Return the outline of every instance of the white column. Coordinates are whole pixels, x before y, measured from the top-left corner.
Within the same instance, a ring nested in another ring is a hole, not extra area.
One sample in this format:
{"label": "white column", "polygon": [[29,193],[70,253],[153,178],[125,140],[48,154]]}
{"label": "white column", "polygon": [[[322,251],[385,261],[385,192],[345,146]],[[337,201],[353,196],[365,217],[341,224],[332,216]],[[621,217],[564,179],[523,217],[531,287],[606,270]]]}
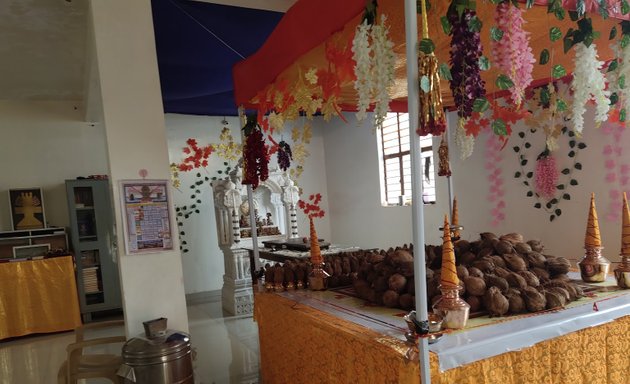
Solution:
{"label": "white column", "polygon": [[[181,258],[178,237],[174,235],[174,250],[165,252],[136,255],[125,255],[119,187],[119,182],[124,179],[139,179],[139,169],[146,169],[150,179],[170,179],[169,161],[154,38],[151,4],[151,0],[90,0],[92,44],[96,55],[102,103],[102,115],[106,136],[118,241],[119,267],[127,336],[135,336],[143,332],[142,322],[159,317],[167,317],[169,328],[188,332],[188,324]],[[175,235],[178,228],[174,219],[174,212],[171,199],[171,225]]]}
{"label": "white column", "polygon": [[288,238],[290,239],[298,237],[297,216],[296,205],[299,200],[299,188],[295,186],[293,180],[287,177],[287,181],[285,186],[283,187],[283,191],[282,200],[286,207],[288,211],[289,223]]}

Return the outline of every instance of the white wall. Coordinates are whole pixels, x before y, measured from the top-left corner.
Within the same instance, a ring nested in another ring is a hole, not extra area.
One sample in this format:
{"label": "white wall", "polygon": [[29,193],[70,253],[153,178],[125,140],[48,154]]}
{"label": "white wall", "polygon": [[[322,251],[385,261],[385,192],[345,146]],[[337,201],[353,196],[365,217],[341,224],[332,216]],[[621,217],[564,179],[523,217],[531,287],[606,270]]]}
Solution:
{"label": "white wall", "polygon": [[[200,189],[202,193],[196,197],[202,200],[199,214],[194,214],[184,221],[185,238],[189,252],[182,253],[182,260],[185,279],[185,290],[187,294],[221,289],[223,285],[224,263],[223,254],[218,246],[218,238],[213,197],[210,185],[205,183]],[[170,162],[179,163],[185,158],[182,152],[188,138],[196,138],[200,147],[211,143],[220,143],[219,136],[223,127],[223,117],[198,116],[174,114],[166,114],[166,121]],[[320,192],[324,195],[323,208],[328,211],[326,192],[326,181],[324,161],[323,138],[319,129],[313,129],[313,137],[308,149],[311,154],[306,161],[304,173],[298,181],[305,193]],[[213,153],[209,159],[207,171],[200,168],[189,172],[180,172],[181,188],[174,193],[174,202],[176,206],[189,205],[193,202],[190,198],[191,192],[190,186],[196,179],[195,174],[199,172],[208,177],[219,176],[216,171],[225,169],[224,160]],[[326,239],[330,238],[329,216],[317,221],[318,236]],[[235,141],[240,142],[241,138],[239,120],[235,117],[227,117],[228,123]],[[300,235],[307,236],[309,229],[307,219],[299,213],[298,222]],[[291,145],[289,127],[282,137]],[[271,159],[270,168],[277,168],[276,157],[274,154]]]}
{"label": "white wall", "polygon": [[66,101],[16,101],[0,100],[0,164],[0,230],[11,230],[7,189],[17,188],[40,187],[43,189],[46,219],[50,226],[69,226],[64,180],[95,174],[107,174],[107,158],[103,127],[84,122],[81,111],[76,107],[78,102]]}
{"label": "white wall", "polygon": [[[561,203],[562,215],[550,223],[548,214],[533,207],[534,199],[526,197],[527,190],[513,177],[518,168],[518,160],[512,148],[517,143],[515,134],[502,152],[502,168],[505,185],[506,219],[499,228],[492,228],[490,212],[493,206],[487,199],[489,188],[484,167],[485,135],[478,138],[473,156],[465,161],[460,161],[458,151],[453,144],[451,150],[454,192],[458,199],[460,223],[464,226],[463,238],[476,239],[480,232],[491,231],[498,233],[520,232],[528,239],[538,238],[545,244],[549,253],[578,260],[582,255],[590,193],[595,191],[600,219],[605,256],[612,260],[619,260],[620,222],[609,222],[603,216],[609,203],[608,194],[609,185],[604,182],[605,169],[602,154],[603,146],[610,142],[610,138],[594,127],[590,115],[585,118],[584,140],[589,146],[578,154],[584,170],[574,173],[580,185],[567,189],[573,199]],[[354,116],[348,115],[349,124],[338,122],[327,124],[320,120],[319,126],[323,129],[331,218],[332,240],[339,243],[354,244],[364,247],[378,247],[385,248],[411,242],[411,209],[407,207],[381,207],[380,200],[376,138],[368,122],[358,125]],[[440,178],[437,187],[437,205],[425,205],[425,232],[427,243],[436,244],[441,242],[439,229],[447,209],[448,192],[445,178]],[[558,167],[568,166],[567,141],[561,138],[562,147],[558,151]],[[532,153],[540,153],[544,148],[544,135],[538,131],[532,143]],[[618,162],[630,163],[630,153],[625,152]],[[456,116],[450,114],[450,129],[455,129]],[[622,139],[628,140],[628,132]],[[534,157],[529,164],[533,168]]]}
{"label": "white wall", "polygon": [[[330,199],[332,240],[337,243],[360,246],[386,248],[411,242],[412,235],[410,207],[382,207],[381,203],[376,136],[369,117],[363,123],[357,123],[354,114],[347,114],[347,124],[338,120],[328,124],[321,119],[318,124],[324,132],[324,142],[326,161],[326,171],[328,183],[328,195]],[[442,226],[444,213],[448,213],[448,190],[443,178],[439,178],[436,186],[437,204],[425,205],[426,243],[435,243],[439,240],[440,232],[437,227]]]}
{"label": "white wall", "polygon": [[[483,165],[485,137],[479,139],[473,156],[464,162],[455,159],[452,163],[454,174],[454,188],[458,197],[460,216],[460,221],[466,228],[465,237],[475,238],[479,232],[488,230],[499,233],[516,232],[523,234],[527,238],[539,238],[545,245],[548,253],[578,261],[584,254],[584,240],[591,192],[595,193],[605,257],[615,261],[619,260],[621,225],[620,220],[614,221],[606,220],[605,215],[610,202],[609,191],[611,185],[605,182],[605,161],[602,152],[605,145],[611,143],[611,136],[604,135],[602,128],[594,128],[592,113],[589,111],[585,117],[585,125],[583,139],[588,147],[578,152],[579,160],[584,169],[573,174],[580,184],[565,190],[572,196],[570,201],[563,200],[560,205],[563,214],[550,223],[548,212],[533,207],[535,200],[526,196],[527,190],[513,175],[519,170],[518,158],[512,148],[520,142],[514,134],[502,153],[502,167],[505,184],[506,219],[500,228],[492,228],[489,213],[492,207],[487,200],[488,185]],[[536,156],[544,150],[544,136],[541,131],[534,134],[527,132],[527,137],[532,138],[532,147],[527,168],[533,172]],[[574,163],[567,157],[568,149],[568,139],[559,139],[561,146],[556,152],[558,168],[570,167]],[[630,153],[626,152],[617,160],[630,165]],[[627,131],[620,142],[628,142]],[[516,126],[517,131],[522,130],[522,123]],[[630,188],[626,187],[626,191],[630,192]],[[562,174],[559,181],[563,181]]]}

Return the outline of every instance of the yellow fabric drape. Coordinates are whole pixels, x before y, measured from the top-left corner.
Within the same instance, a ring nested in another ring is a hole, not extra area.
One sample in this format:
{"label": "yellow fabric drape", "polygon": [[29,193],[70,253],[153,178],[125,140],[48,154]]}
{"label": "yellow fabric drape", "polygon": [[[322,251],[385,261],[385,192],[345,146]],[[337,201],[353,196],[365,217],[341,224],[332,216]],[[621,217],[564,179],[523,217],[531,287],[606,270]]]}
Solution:
{"label": "yellow fabric drape", "polygon": [[30,261],[4,263],[0,264],[0,340],[5,338],[21,336],[33,333],[41,333],[71,330],[81,325],[80,313],[72,257],[65,256],[54,258]]}
{"label": "yellow fabric drape", "polygon": [[[261,373],[264,383],[419,383],[419,367],[417,361],[408,361],[405,357],[408,347],[404,342],[375,332],[369,329],[277,295],[268,293],[260,293],[255,295],[255,308],[254,315],[259,327]],[[539,343],[532,347],[516,352],[507,353],[439,373],[437,354],[430,354],[431,379],[433,384],[549,384],[560,383],[583,384],[630,384],[630,336],[630,315],[610,323],[582,330]]]}

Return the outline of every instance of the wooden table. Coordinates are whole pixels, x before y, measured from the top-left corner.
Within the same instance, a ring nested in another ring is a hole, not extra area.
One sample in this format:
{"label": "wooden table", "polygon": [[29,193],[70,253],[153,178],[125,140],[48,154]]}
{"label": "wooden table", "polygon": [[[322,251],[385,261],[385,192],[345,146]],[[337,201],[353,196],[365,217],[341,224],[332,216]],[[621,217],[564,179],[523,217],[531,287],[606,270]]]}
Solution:
{"label": "wooden table", "polygon": [[[375,331],[368,325],[346,320],[298,301],[272,293],[257,293],[255,297],[255,319],[259,327],[261,370],[262,381],[270,383],[419,383],[419,362],[407,358],[410,346],[398,338]],[[440,372],[438,355],[430,353],[431,380],[433,384],[514,384],[521,383],[542,384],[563,383],[578,384],[630,384],[630,314],[613,321],[584,329],[544,341],[518,351],[505,353]]]}
{"label": "wooden table", "polygon": [[0,263],[0,340],[35,333],[45,333],[72,330],[81,324],[80,314],[72,255],[39,260]]}

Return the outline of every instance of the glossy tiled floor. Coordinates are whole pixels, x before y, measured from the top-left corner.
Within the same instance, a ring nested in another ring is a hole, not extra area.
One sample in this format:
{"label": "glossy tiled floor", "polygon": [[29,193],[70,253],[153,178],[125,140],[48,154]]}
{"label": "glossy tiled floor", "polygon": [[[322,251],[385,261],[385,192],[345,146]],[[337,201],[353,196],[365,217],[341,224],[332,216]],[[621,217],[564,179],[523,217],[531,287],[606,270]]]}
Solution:
{"label": "glossy tiled floor", "polygon": [[[189,328],[193,347],[197,352],[194,364],[196,384],[251,383],[258,383],[259,353],[257,328],[251,317],[223,317],[220,302],[188,306]],[[58,368],[65,359],[65,347],[75,339],[72,332],[58,334],[30,336],[0,343],[0,384],[55,384]],[[110,383],[106,380],[90,380],[85,383],[93,384]],[[122,327],[120,330],[110,330],[108,334],[116,335],[123,333]]]}

